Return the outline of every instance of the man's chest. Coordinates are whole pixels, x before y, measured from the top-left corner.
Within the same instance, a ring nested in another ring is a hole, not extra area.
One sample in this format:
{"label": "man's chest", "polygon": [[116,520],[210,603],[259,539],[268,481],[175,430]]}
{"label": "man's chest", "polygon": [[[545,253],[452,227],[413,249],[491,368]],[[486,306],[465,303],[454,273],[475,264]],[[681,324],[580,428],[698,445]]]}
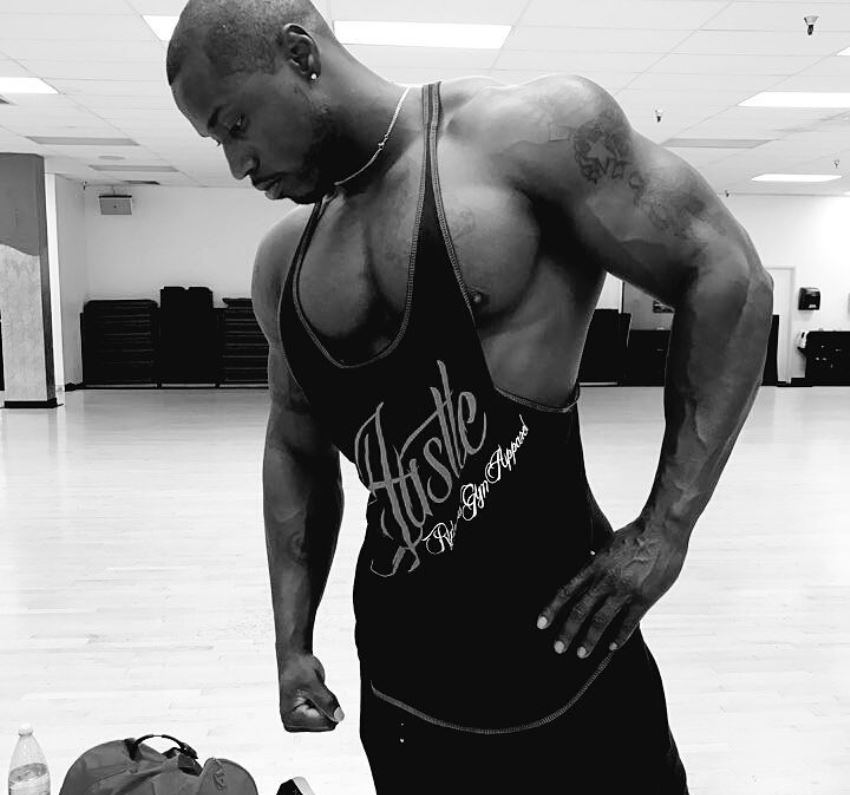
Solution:
{"label": "man's chest", "polygon": [[[353,213],[332,199],[321,218],[298,275],[299,296],[305,314],[330,352],[345,363],[363,360],[377,353],[395,337],[404,314],[410,268],[430,266],[427,260],[417,256],[416,237],[421,228],[419,186],[411,178],[363,212]],[[440,193],[445,214],[444,240],[453,247],[480,333],[511,314],[527,295],[539,264],[540,232],[526,200],[503,187],[468,175],[442,180]]]}

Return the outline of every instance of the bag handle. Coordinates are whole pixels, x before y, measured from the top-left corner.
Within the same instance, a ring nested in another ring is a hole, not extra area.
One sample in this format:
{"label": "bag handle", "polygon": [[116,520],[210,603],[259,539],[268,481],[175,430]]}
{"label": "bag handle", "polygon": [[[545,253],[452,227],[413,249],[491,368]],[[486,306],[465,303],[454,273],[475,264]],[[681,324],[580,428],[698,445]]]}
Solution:
{"label": "bag handle", "polygon": [[124,741],[128,751],[131,760],[135,759],[138,752],[138,748],[141,743],[146,740],[155,737],[160,737],[169,739],[177,743],[181,751],[191,757],[192,759],[197,760],[198,756],[196,751],[192,747],[178,739],[170,735],[164,734],[148,734],[136,739],[129,738]]}

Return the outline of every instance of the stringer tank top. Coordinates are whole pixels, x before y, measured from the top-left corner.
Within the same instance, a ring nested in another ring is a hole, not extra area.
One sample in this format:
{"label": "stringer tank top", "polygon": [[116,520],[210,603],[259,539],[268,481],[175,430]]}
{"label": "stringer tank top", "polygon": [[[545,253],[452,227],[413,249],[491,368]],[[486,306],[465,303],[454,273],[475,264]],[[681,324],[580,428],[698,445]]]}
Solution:
{"label": "stringer tank top", "polygon": [[579,661],[572,648],[562,655],[555,654],[553,632],[536,628],[537,617],[564,584],[589,560],[605,531],[593,523],[578,423],[578,385],[565,407],[546,406],[498,387],[492,380],[448,228],[440,188],[436,151],[440,116],[439,82],[422,87],[425,142],[403,320],[394,340],[370,360],[345,364],[330,355],[304,314],[298,291],[299,272],[326,200],[316,203],[284,282],[278,320],[289,368],[340,452],[355,465],[360,480],[369,491],[365,535],[356,566],[354,589],[355,639],[362,666],[375,695],[438,725],[476,733],[509,733],[541,726],[567,711],[607,665],[613,653],[599,645],[589,657]]}

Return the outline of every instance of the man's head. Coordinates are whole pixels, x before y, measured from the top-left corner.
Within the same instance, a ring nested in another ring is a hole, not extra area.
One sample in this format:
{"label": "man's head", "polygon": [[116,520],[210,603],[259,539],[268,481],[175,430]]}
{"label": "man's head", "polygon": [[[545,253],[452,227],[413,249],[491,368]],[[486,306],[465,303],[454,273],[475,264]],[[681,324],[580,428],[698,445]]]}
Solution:
{"label": "man's head", "polygon": [[290,198],[299,203],[315,202],[332,187],[334,175],[339,175],[340,135],[325,94],[316,90],[313,75],[320,75],[326,61],[349,57],[310,0],[189,0],[181,15],[169,45],[167,57],[167,77],[177,105],[201,136],[212,136],[223,146],[231,172],[237,180],[249,176],[256,186],[277,178],[271,197]]}

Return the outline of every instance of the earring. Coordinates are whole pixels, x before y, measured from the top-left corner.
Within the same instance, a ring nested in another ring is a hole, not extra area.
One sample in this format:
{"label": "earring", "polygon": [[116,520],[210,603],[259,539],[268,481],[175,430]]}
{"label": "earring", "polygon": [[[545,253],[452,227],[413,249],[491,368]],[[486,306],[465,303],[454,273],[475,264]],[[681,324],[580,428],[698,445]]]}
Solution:
{"label": "earring", "polygon": [[311,72],[310,78],[311,80],[315,81],[318,77],[317,73],[313,72],[312,74]]}

